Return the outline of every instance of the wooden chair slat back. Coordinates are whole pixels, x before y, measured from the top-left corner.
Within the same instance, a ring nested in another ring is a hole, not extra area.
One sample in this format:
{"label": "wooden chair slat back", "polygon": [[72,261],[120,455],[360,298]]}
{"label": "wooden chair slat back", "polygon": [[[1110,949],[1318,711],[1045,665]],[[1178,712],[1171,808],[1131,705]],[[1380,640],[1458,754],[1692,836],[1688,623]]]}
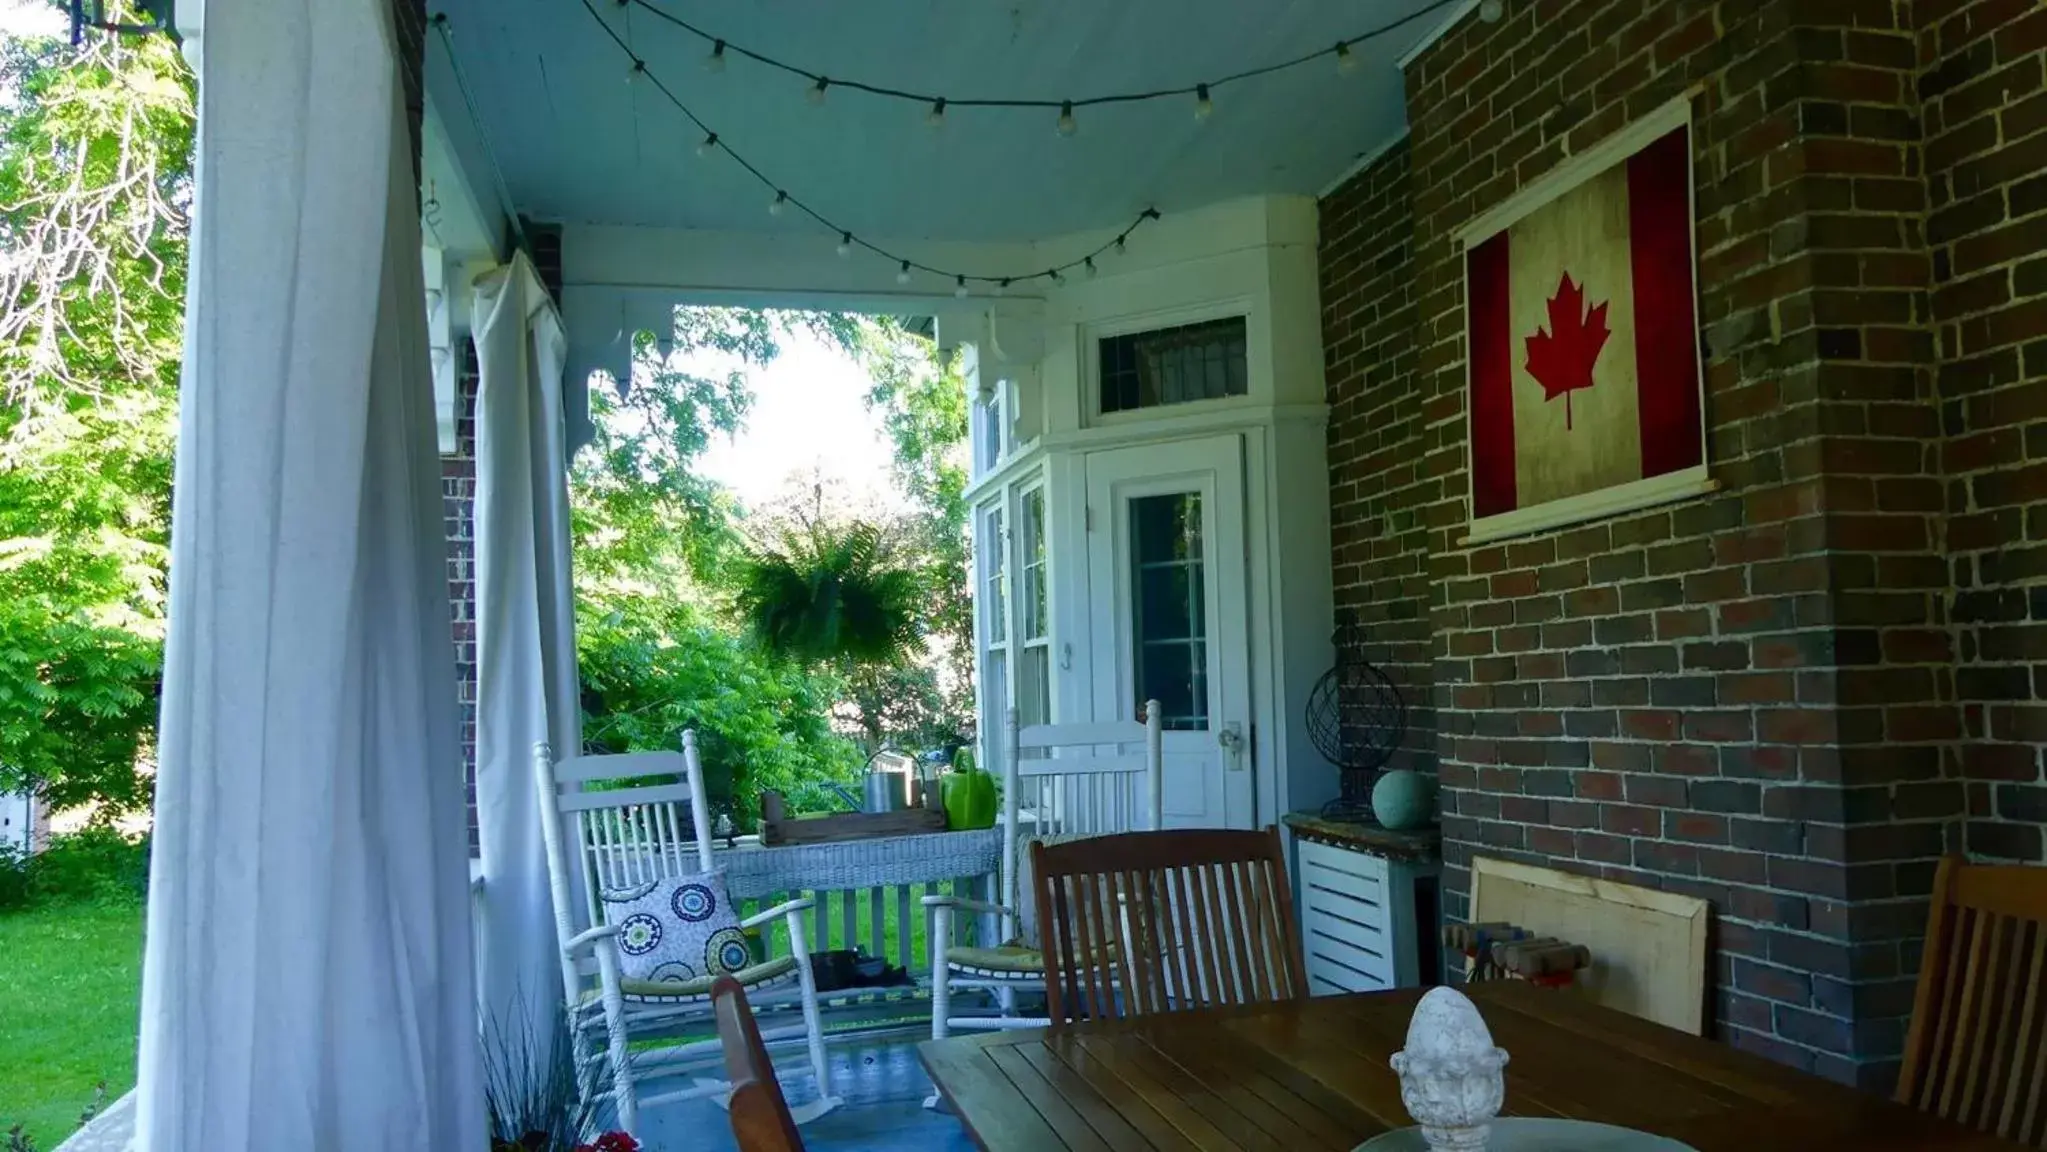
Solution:
{"label": "wooden chair slat back", "polygon": [[713,985],[711,993],[727,1078],[734,1087],[728,1104],[730,1125],[741,1152],[802,1152],[804,1146],[768,1058],[758,1027],[740,984],[729,976],[721,976]]}
{"label": "wooden chair slat back", "polygon": [[1950,856],[1938,868],[1897,1098],[1908,1105],[2030,1146],[2047,1148],[2047,868],[1971,865]]}
{"label": "wooden chair slat back", "polygon": [[1207,829],[1131,833],[1032,846],[1039,928],[1044,946],[1049,1016],[1054,1021],[1154,1014],[1191,1008],[1306,998],[1306,977],[1283,849],[1276,827],[1257,832]]}

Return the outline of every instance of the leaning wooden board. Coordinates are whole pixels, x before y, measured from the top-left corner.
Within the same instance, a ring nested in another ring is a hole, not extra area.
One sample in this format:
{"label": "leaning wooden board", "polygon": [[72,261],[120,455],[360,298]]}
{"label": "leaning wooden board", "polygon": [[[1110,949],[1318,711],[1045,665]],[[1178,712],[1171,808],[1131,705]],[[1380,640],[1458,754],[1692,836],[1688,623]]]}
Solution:
{"label": "leaning wooden board", "polygon": [[1481,856],[1472,862],[1471,921],[1502,921],[1590,948],[1592,965],[1576,975],[1575,988],[1596,1003],[1698,1035],[1703,1031],[1708,906],[1704,900]]}
{"label": "leaning wooden board", "polygon": [[946,831],[946,812],[934,804],[887,813],[851,813],[797,818],[787,815],[783,798],[775,791],[763,791],[761,799],[762,818],[759,838],[764,846],[793,845],[879,838]]}

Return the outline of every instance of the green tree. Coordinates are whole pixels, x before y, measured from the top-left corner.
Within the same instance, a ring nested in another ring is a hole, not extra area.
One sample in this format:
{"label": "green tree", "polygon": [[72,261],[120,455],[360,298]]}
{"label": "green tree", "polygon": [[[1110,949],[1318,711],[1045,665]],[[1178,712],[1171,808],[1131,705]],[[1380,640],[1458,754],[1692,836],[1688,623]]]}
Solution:
{"label": "green tree", "polygon": [[163,625],[175,394],[180,355],[194,110],[190,78],[174,44],[164,37],[90,37],[76,50],[54,39],[15,39],[0,50],[0,173],[0,561],[0,788],[34,787],[58,805],[100,800],[114,810],[146,804],[149,792],[135,770],[154,722]]}
{"label": "green tree", "polygon": [[[841,689],[833,676],[772,661],[729,623],[730,584],[742,552],[731,496],[696,469],[713,436],[740,428],[752,401],[746,374],[780,354],[780,340],[798,328],[823,326],[823,318],[742,309],[679,309],[671,341],[643,340],[636,350],[629,387],[597,390],[592,398],[595,443],[578,454],[570,470],[579,656],[586,743],[599,752],[671,748],[682,728],[697,730],[713,802],[746,827],[757,817],[760,789],[781,790],[797,811],[831,806],[823,783],[851,780],[861,764],[855,748],[831,729],[829,715]],[[683,370],[699,350],[718,353],[733,366],[708,376]]]}
{"label": "green tree", "polygon": [[965,386],[956,361],[942,356],[932,342],[906,332],[893,320],[880,320],[861,329],[858,349],[872,380],[867,403],[881,413],[892,442],[897,475],[915,510],[908,522],[916,553],[922,557],[922,580],[927,596],[924,619],[935,657],[922,665],[929,673],[913,685],[893,676],[888,682],[854,686],[856,697],[864,692],[882,700],[922,699],[928,703],[913,727],[918,728],[917,744],[928,748],[971,744],[975,733],[973,616],[967,507],[963,496],[968,480],[969,407]]}

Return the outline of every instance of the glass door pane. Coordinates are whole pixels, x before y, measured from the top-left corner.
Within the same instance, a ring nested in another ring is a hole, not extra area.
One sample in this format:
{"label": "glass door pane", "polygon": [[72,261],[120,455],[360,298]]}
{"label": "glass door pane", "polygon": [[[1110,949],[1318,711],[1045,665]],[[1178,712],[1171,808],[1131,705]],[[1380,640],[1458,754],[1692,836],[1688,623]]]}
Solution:
{"label": "glass door pane", "polygon": [[1208,663],[1202,501],[1198,491],[1136,497],[1129,501],[1135,685],[1139,704],[1149,699],[1160,700],[1163,726],[1169,730],[1205,730],[1209,723]]}

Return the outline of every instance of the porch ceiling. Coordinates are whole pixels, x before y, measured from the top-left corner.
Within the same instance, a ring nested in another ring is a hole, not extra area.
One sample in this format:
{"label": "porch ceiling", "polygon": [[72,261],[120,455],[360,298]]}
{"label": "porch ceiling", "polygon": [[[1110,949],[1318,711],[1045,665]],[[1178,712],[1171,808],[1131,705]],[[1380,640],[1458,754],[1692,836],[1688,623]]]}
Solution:
{"label": "porch ceiling", "polygon": [[[1213,117],[1197,123],[1191,98],[1080,109],[1077,135],[1057,136],[1050,109],[954,109],[935,131],[915,105],[836,88],[822,108],[808,102],[802,80],[734,55],[722,73],[704,69],[705,42],[633,5],[595,0],[595,7],[694,111],[771,178],[845,227],[870,237],[1021,240],[1122,225],[1148,203],[1169,212],[1250,194],[1314,193],[1401,129],[1404,113],[1396,57],[1443,19],[1428,0],[1118,0],[1015,0],[1001,4],[952,0],[870,0],[857,4],[764,0],[718,5],[699,0],[653,0],[714,35],[821,74],[946,95],[1060,99],[1189,83],[1295,56],[1413,15],[1411,22],[1358,46],[1355,73],[1343,76],[1326,60],[1217,90]],[[770,217],[765,192],[728,157],[696,158],[699,135],[656,90],[626,81],[627,60],[579,0],[444,0],[458,56],[514,201],[525,215],[547,220],[741,231],[817,231],[799,212]],[[441,109],[463,107],[443,68],[429,71]]]}

